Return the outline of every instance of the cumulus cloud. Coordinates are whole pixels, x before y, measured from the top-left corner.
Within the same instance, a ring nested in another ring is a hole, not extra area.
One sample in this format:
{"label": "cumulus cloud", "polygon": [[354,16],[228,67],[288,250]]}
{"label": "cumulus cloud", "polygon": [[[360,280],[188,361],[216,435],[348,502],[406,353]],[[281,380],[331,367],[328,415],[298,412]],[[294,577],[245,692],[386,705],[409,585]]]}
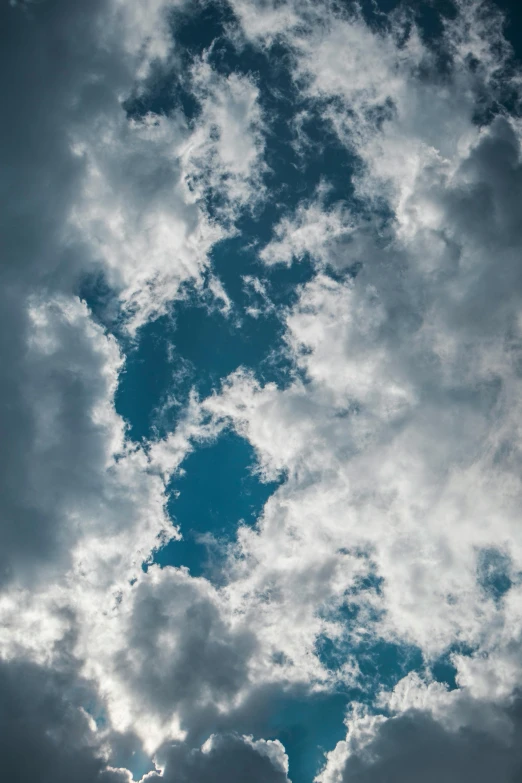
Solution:
{"label": "cumulus cloud", "polygon": [[519,708],[513,707],[513,730],[509,736],[502,738],[468,728],[451,731],[446,729],[428,715],[420,712],[411,712],[382,722],[375,726],[373,736],[365,738],[366,742],[359,748],[356,743],[342,742],[329,756],[327,765],[316,779],[322,783],[342,783],[349,781],[371,782],[386,779],[391,783],[423,780],[430,783],[445,780],[457,783],[462,780],[489,781],[493,779],[506,782],[515,780],[520,773],[522,761],[519,750],[520,723]]}
{"label": "cumulus cloud", "polygon": [[[114,458],[125,449],[123,425],[113,410],[113,397],[122,360],[115,342],[93,323],[87,309],[75,295],[82,275],[96,270],[97,253],[71,226],[71,211],[79,203],[87,174],[86,162],[75,146],[78,134],[95,136],[122,111],[119,96],[132,85],[134,68],[144,55],[132,49],[136,20],[133,10],[98,2],[76,11],[67,3],[51,2],[20,7],[6,5],[2,12],[6,42],[2,72],[13,124],[1,141],[6,174],[3,183],[6,206],[2,218],[2,360],[3,430],[10,448],[3,453],[3,523],[5,539],[2,555],[2,581],[36,579],[41,569],[70,561],[79,538],[104,530],[117,536],[133,513],[130,506],[124,466],[140,460],[139,454],[117,463]],[[148,507],[146,528],[155,529],[145,548],[165,526],[161,495]],[[138,481],[149,497],[159,489],[146,478],[146,470]],[[104,518],[109,505],[113,522]],[[147,461],[141,455],[141,470]]]}
{"label": "cumulus cloud", "polygon": [[162,780],[196,783],[216,783],[220,781],[240,782],[246,780],[256,782],[272,781],[276,783],[287,783],[288,761],[282,745],[277,741],[255,740],[251,737],[234,735],[211,735],[201,748],[187,749],[180,745],[171,745],[157,753],[162,766],[162,776],[152,773],[144,778],[148,782],[155,783]]}
{"label": "cumulus cloud", "polygon": [[[124,591],[110,618],[87,616],[84,624],[92,633],[79,636],[78,652],[86,662],[85,673],[99,681],[100,687],[106,694],[107,706],[113,725],[121,731],[133,730],[141,736],[149,752],[153,752],[169,736],[184,737],[201,713],[229,710],[240,699],[249,681],[249,661],[256,649],[255,635],[239,618],[234,621],[220,595],[206,580],[193,578],[184,570],[152,566],[134,586]],[[101,639],[104,650],[95,653]]]}
{"label": "cumulus cloud", "polygon": [[224,198],[227,209],[233,212],[239,207],[247,205],[251,208],[265,196],[262,175],[267,168],[263,158],[264,148],[264,118],[259,102],[259,89],[252,78],[233,73],[225,77],[217,75],[209,64],[207,55],[194,64],[192,74],[193,89],[201,104],[201,113],[196,124],[195,131],[188,143],[185,153],[189,180],[196,191],[204,193],[209,191]]}
{"label": "cumulus cloud", "polygon": [[[69,567],[78,541],[95,534],[108,538],[122,534],[137,511],[130,498],[127,468],[136,476],[132,466],[135,456],[124,457],[124,427],[111,406],[122,358],[115,341],[90,319],[86,306],[77,299],[62,297],[37,299],[36,295],[27,302],[27,311],[20,314],[24,319],[26,343],[16,361],[9,366],[12,393],[16,400],[10,411],[6,402],[7,421],[6,434],[12,447],[4,453],[5,466],[2,472],[4,545],[2,553],[3,581],[37,582],[40,570]],[[160,502],[155,511],[146,504],[153,536],[145,543],[145,552],[166,523]],[[147,494],[158,487],[146,488],[146,476],[140,481]],[[118,452],[124,459],[118,464],[113,459]]]}
{"label": "cumulus cloud", "polygon": [[274,227],[275,238],[260,251],[260,257],[266,265],[285,263],[289,265],[295,260],[301,260],[306,256],[312,257],[316,263],[324,263],[334,267],[336,263],[342,267],[346,265],[345,259],[352,230],[352,220],[342,205],[336,205],[329,209],[325,206],[320,187],[317,200],[307,205],[301,204],[292,217],[286,216]]}

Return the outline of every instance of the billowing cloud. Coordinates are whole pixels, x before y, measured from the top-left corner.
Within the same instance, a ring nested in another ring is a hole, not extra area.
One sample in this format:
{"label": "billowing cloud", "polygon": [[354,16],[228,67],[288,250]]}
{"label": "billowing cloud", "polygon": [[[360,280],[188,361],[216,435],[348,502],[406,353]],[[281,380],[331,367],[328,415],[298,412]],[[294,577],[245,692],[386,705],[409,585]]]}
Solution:
{"label": "billowing cloud", "polygon": [[0,709],[0,745],[2,752],[2,775],[6,781],[24,780],[28,781],[63,782],[73,779],[86,783],[127,783],[130,779],[129,772],[106,767],[106,751],[103,744],[103,737],[98,736],[93,721],[81,706],[78,698],[83,687],[83,696],[89,695],[88,683],[81,684],[74,671],[50,672],[39,667],[21,662],[7,664],[2,662],[0,669],[0,682],[2,690],[2,705]]}
{"label": "billowing cloud", "polygon": [[485,782],[493,779],[506,782],[515,780],[520,773],[521,761],[519,749],[520,719],[514,706],[513,711],[513,729],[509,737],[500,737],[468,728],[462,728],[456,731],[447,730],[428,715],[420,712],[411,712],[382,722],[375,728],[372,738],[365,737],[366,742],[357,749],[344,742],[329,757],[327,766],[317,778],[322,783],[344,783],[348,781],[358,781],[368,783],[385,779],[391,783],[422,780],[433,783],[444,780],[457,782],[466,779]]}
{"label": "billowing cloud", "polygon": [[288,761],[282,745],[277,741],[253,740],[253,737],[232,735],[211,735],[201,748],[187,749],[179,745],[168,746],[158,754],[162,767],[162,775],[153,773],[145,777],[146,781],[152,783],[163,780],[196,783],[216,783],[220,781],[238,782],[251,779],[254,783],[268,781],[275,783],[287,783]]}

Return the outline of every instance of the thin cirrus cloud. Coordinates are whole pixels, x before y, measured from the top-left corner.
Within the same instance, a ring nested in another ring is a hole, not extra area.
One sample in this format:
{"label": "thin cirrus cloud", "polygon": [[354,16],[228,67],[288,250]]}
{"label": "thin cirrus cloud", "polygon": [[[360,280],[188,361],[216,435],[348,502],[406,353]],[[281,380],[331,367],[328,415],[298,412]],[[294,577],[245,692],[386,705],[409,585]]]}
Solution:
{"label": "thin cirrus cloud", "polygon": [[[3,7],[2,77],[10,121],[2,130],[3,182],[0,370],[4,443],[1,478],[0,626],[2,755],[5,779],[104,781],[302,781],[514,780],[522,768],[519,749],[521,676],[520,407],[520,75],[495,5],[462,0],[426,19],[399,3],[394,11],[308,3],[91,3],[88,7],[48,0]],[[262,329],[266,319],[278,319],[277,335],[267,330],[266,356],[286,361],[286,379],[265,381],[256,367],[238,367],[205,397],[193,390],[166,434],[134,443],[117,408],[117,389],[125,380],[125,356],[150,324],[171,316],[190,295],[234,329]],[[187,519],[169,519],[170,481],[184,470],[185,457],[232,430],[250,444],[259,482],[278,482],[254,525],[231,518],[227,540],[207,531],[218,554],[211,570],[196,578],[187,567],[154,562],[159,549],[184,537]],[[318,693],[325,699],[345,693],[345,719],[325,747],[293,726],[283,704],[312,704]],[[274,144],[284,125],[295,178],[283,181]],[[345,162],[346,185],[333,167],[316,163],[329,147]],[[103,281],[104,301],[80,299],[87,281]],[[397,656],[386,676],[373,662],[392,648]],[[225,283],[215,265],[218,250],[231,267]],[[266,80],[268,62],[281,73],[281,90]],[[313,764],[299,765],[304,743],[312,746]],[[181,35],[195,21],[200,41]],[[247,251],[256,255],[255,270],[246,266]],[[171,85],[158,105],[158,84]],[[244,313],[238,292],[249,290]],[[252,310],[252,291],[264,304]],[[266,107],[285,107],[279,118]]]}

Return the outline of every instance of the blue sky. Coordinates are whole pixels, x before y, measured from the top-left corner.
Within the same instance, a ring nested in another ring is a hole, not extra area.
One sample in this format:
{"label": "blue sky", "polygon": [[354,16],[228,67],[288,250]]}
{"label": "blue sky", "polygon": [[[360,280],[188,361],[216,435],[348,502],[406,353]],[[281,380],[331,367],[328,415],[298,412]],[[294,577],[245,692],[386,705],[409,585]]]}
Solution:
{"label": "blue sky", "polygon": [[521,463],[522,231],[521,10],[509,0],[363,0],[360,4],[335,0],[99,0],[83,7],[63,0],[5,3],[1,15],[4,92],[12,127],[0,139],[5,175],[0,306],[0,419],[5,436],[0,475],[0,691],[0,755],[6,780],[94,783],[458,783],[513,783],[522,770],[520,709],[522,617]]}

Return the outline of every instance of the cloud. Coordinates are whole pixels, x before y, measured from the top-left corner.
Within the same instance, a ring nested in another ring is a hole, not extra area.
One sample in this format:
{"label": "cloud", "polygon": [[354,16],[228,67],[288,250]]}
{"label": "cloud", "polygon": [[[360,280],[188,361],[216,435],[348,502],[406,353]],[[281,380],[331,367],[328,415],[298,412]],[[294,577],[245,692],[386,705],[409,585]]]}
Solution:
{"label": "cloud", "polygon": [[208,254],[213,244],[224,236],[224,230],[210,220],[205,210],[187,185],[186,174],[182,162],[183,148],[191,137],[184,118],[177,116],[167,117],[150,114],[138,119],[128,119],[122,110],[119,116],[102,130],[94,128],[95,137],[86,141],[80,136],[76,142],[79,157],[85,160],[87,169],[83,192],[73,210],[72,222],[93,257],[93,261],[105,275],[108,283],[120,300],[129,329],[133,332],[147,321],[164,313],[169,302],[181,297],[183,285],[190,284],[202,286],[204,273],[208,265]]}
{"label": "cloud", "polygon": [[300,15],[293,3],[280,3],[275,0],[262,0],[258,2],[250,3],[243,0],[233,0],[231,5],[241,24],[241,30],[246,38],[259,42],[270,44],[283,34],[299,26],[302,21],[302,15],[303,7],[308,7],[307,3],[303,5]]}
{"label": "cloud", "polygon": [[[162,742],[170,737],[183,737],[205,713],[226,712],[239,702],[249,684],[251,659],[257,648],[255,635],[241,620],[232,616],[219,593],[206,580],[192,578],[186,570],[151,566],[135,585],[124,592],[111,620],[87,618],[90,634],[81,637],[78,651],[87,662],[86,671],[90,678],[97,678],[107,698],[107,708],[113,725],[120,731],[133,730],[141,736],[149,752],[154,752]],[[95,652],[99,639],[105,639],[103,652]]]}
{"label": "cloud", "polygon": [[[117,748],[124,738],[110,735],[99,717],[100,729],[81,704],[90,702],[93,712],[100,709],[90,683],[81,679],[75,669],[62,661],[62,666],[53,670],[23,662],[1,662],[0,667],[0,681],[3,696],[0,719],[3,772],[6,780],[22,779],[29,781],[66,781],[72,779],[87,783],[130,783],[132,777],[128,771],[111,766],[108,756],[109,742]],[[156,763],[162,773],[145,774],[144,781],[174,781],[251,780],[287,781],[288,761],[282,745],[277,741],[255,740],[251,737],[228,734],[210,736],[200,749],[192,749],[185,744],[163,745],[156,754]]]}
{"label": "cloud", "polygon": [[[175,300],[183,297],[187,284],[203,290],[210,265],[209,255],[213,245],[234,232],[234,222],[244,207],[252,208],[264,198],[263,179],[264,124],[258,101],[258,90],[251,80],[233,73],[226,78],[214,71],[205,57],[194,62],[189,79],[190,91],[200,110],[191,124],[179,109],[167,115],[150,113],[129,119],[123,111],[106,119],[103,125],[77,128],[74,138],[74,150],[86,167],[86,175],[71,217],[72,223],[121,303],[127,327],[133,333],[146,322],[166,312]],[[207,291],[222,301],[223,292],[217,290],[211,274]]]}
{"label": "cloud", "polygon": [[520,729],[520,706],[516,702],[504,712],[509,724],[509,732],[501,736],[472,727],[461,727],[456,730],[447,729],[426,712],[412,710],[386,720],[376,721],[364,715],[349,724],[349,731],[346,740],[339,743],[334,751],[327,755],[327,763],[316,779],[319,783],[371,782],[385,779],[393,783],[423,780],[429,783],[446,780],[452,783],[463,780],[484,781],[514,781],[520,774],[522,760],[519,747]]}
{"label": "cloud", "polygon": [[63,295],[45,298],[35,295],[27,301],[27,311],[20,313],[25,331],[25,346],[13,328],[12,309],[4,310],[8,350],[19,349],[15,359],[8,364],[8,382],[3,387],[6,414],[5,433],[12,447],[4,453],[2,505],[4,542],[1,557],[3,583],[35,587],[41,579],[51,583],[72,569],[89,572],[103,583],[130,575],[142,562],[161,537],[176,535],[164,513],[164,484],[158,475],[148,469],[146,453],[126,445],[124,424],[114,411],[113,398],[123,360],[115,341],[94,323],[86,306],[77,299]]}
{"label": "cloud", "polygon": [[[31,783],[38,781],[45,783],[64,783],[73,779],[79,783],[130,783],[131,779],[126,771],[107,767],[103,737],[98,735],[92,720],[77,702],[82,685],[73,672],[53,672],[22,662],[0,662],[0,684],[2,691],[2,703],[0,707],[0,743],[3,779],[7,781],[23,780]],[[84,697],[89,688],[84,684]]]}
{"label": "cloud", "polygon": [[[137,549],[145,552],[166,527],[160,483],[144,470],[146,455],[133,454],[118,463],[114,457],[125,450],[123,424],[114,412],[113,397],[122,360],[114,340],[93,322],[86,306],[79,302],[76,292],[83,275],[96,271],[97,255],[71,227],[71,211],[79,204],[87,172],[86,160],[75,147],[78,136],[93,138],[123,113],[119,96],[131,87],[138,61],[145,55],[132,49],[136,22],[135,9],[94,2],[87,11],[58,1],[17,7],[5,5],[2,10],[6,44],[2,51],[7,111],[12,118],[10,133],[2,138],[6,207],[2,216],[2,342],[1,346],[2,428],[10,448],[4,451],[2,477],[4,545],[1,560],[1,583],[38,581],[44,573],[51,578],[72,563],[79,540],[98,534],[107,541],[112,534],[115,541],[133,517],[127,467],[142,490],[149,520],[138,535]],[[138,173],[131,187],[139,186]],[[150,29],[142,31],[152,40]]]}
{"label": "cloud", "polygon": [[196,783],[215,783],[222,781],[233,783],[247,780],[256,782],[287,783],[288,761],[283,747],[278,741],[254,740],[250,737],[233,735],[212,735],[200,749],[187,750],[185,746],[175,745],[166,747],[157,754],[163,770],[161,776],[153,773],[144,779],[149,783],[164,780],[168,783],[174,781]]}
{"label": "cloud", "polygon": [[[232,72],[226,77],[217,74],[210,65],[207,53],[200,60],[195,62],[191,74],[194,93],[201,104],[201,113],[195,125],[194,132],[186,147],[185,156],[188,177],[196,192],[209,193],[225,201],[225,214],[231,210],[229,220],[239,208],[247,206],[251,209],[267,196],[261,177],[268,170],[264,160],[264,145],[265,119],[259,103],[259,89],[253,78]],[[219,213],[223,209],[223,205],[215,205]]]}
{"label": "cloud", "polygon": [[318,199],[310,204],[300,204],[292,217],[284,216],[274,229],[274,239],[261,250],[260,257],[265,264],[270,265],[285,263],[289,265],[294,261],[302,260],[308,254],[317,263],[323,263],[332,266],[346,266],[345,256],[350,253],[349,244],[353,226],[351,217],[341,205],[336,205],[329,209],[324,205],[324,189],[319,188]]}

